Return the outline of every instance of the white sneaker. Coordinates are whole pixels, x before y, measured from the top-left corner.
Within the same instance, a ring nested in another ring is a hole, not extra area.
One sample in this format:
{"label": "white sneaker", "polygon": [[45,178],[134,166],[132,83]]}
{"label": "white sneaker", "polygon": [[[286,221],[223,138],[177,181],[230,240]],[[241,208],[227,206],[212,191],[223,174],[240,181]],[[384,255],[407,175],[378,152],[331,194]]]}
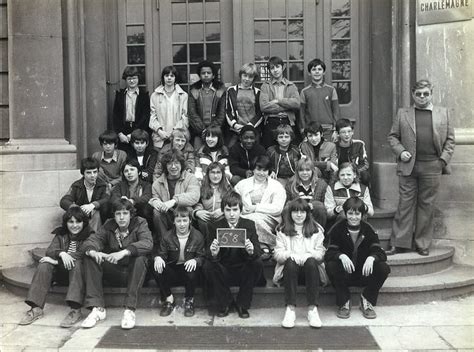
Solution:
{"label": "white sneaker", "polygon": [[136,320],[135,312],[129,309],[125,309],[123,315],[122,319],[121,324],[122,329],[130,329],[134,328]]}
{"label": "white sneaker", "polygon": [[322,327],[322,323],[320,319],[317,307],[313,307],[315,308],[308,310],[308,317],[309,325],[312,327],[316,328],[320,328]]}
{"label": "white sneaker", "polygon": [[289,307],[287,307],[285,313],[284,318],[281,323],[282,327],[287,328],[293,328],[295,325],[296,315],[294,310],[293,310]]}
{"label": "white sneaker", "polygon": [[81,327],[84,328],[91,328],[95,326],[99,321],[105,320],[106,316],[106,311],[104,307],[102,311],[95,307],[94,307],[85,320],[82,322]]}

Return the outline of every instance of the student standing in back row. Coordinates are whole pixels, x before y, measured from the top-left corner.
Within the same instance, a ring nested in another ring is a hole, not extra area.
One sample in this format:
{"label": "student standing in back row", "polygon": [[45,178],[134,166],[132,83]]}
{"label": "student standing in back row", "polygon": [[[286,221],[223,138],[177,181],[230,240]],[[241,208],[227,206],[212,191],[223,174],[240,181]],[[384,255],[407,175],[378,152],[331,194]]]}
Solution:
{"label": "student standing in back row", "polygon": [[308,124],[312,121],[318,121],[322,126],[325,140],[330,141],[335,141],[335,136],[334,131],[335,123],[340,116],[340,111],[337,92],[334,87],[325,83],[324,79],[326,68],[324,62],[319,59],[313,59],[307,66],[309,75],[311,76],[311,84],[302,90],[300,96],[301,99],[299,128],[302,134]]}
{"label": "student standing in back row", "polygon": [[270,81],[263,83],[261,87],[260,104],[261,111],[264,115],[264,123],[261,144],[266,148],[272,145],[276,144],[275,133],[276,128],[282,124],[287,124],[294,128],[296,120],[295,114],[300,107],[300,99],[297,88],[294,84],[284,77],[284,72],[286,67],[283,61],[280,57],[274,56],[269,59],[267,66],[270,73]]}

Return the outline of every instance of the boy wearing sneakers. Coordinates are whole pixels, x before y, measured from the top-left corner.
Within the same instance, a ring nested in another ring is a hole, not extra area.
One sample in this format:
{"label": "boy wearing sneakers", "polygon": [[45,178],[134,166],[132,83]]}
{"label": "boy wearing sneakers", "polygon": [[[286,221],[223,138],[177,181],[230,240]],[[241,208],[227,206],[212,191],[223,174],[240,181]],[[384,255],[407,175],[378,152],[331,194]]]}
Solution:
{"label": "boy wearing sneakers", "polygon": [[307,66],[308,72],[311,77],[311,84],[302,90],[300,96],[301,100],[299,126],[301,134],[311,121],[317,121],[322,125],[325,139],[330,142],[335,139],[335,135],[333,135],[335,123],[340,116],[340,109],[338,101],[338,97],[336,89],[332,86],[325,83],[324,78],[326,66],[320,59],[313,59]]}

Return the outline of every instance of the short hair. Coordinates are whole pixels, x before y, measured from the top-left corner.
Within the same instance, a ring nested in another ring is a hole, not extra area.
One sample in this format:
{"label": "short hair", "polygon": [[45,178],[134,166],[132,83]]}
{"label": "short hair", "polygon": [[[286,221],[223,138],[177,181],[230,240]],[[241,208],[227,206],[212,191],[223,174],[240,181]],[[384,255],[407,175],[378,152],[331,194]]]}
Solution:
{"label": "short hair", "polygon": [[124,170],[127,165],[134,167],[138,169],[140,175],[140,170],[141,168],[139,163],[137,159],[127,158],[124,164],[121,169],[121,173],[123,177]]}
{"label": "short hair", "polygon": [[185,158],[182,152],[175,148],[173,148],[167,152],[162,156],[161,163],[162,169],[167,177],[168,173],[167,164],[171,162],[172,161],[177,161],[180,163],[182,172],[185,168]]}
{"label": "short hair", "polygon": [[221,148],[222,147],[224,143],[223,138],[223,134],[222,130],[220,126],[214,123],[210,125],[204,130],[202,136],[203,134],[204,139],[209,136],[216,136],[218,137],[218,141],[216,146],[217,148]]}
{"label": "short hair", "polygon": [[315,58],[308,63],[307,68],[308,72],[310,72],[311,71],[313,67],[320,66],[322,67],[324,72],[326,71],[326,66],[324,62],[320,59],[319,58]]}
{"label": "short hair", "polygon": [[186,206],[182,206],[182,205],[177,207],[173,210],[173,214],[175,218],[179,216],[180,217],[188,217],[191,221],[192,217],[192,208]]}
{"label": "short hair", "polygon": [[239,73],[239,77],[241,77],[244,73],[250,76],[253,76],[253,82],[255,82],[259,77],[257,66],[253,63],[246,63],[240,68]]}
{"label": "short hair", "polygon": [[175,137],[182,137],[186,139],[186,142],[190,141],[189,140],[189,134],[188,130],[181,128],[174,128],[171,133],[170,135],[170,139],[171,141],[174,140]]}
{"label": "short hair", "polygon": [[140,75],[137,67],[135,66],[126,66],[122,74],[122,79],[125,80],[129,77],[131,77],[136,76],[140,78]]}
{"label": "short hair", "polygon": [[112,130],[107,130],[105,131],[99,135],[99,138],[98,138],[101,145],[105,142],[110,143],[114,143],[116,146],[118,142],[118,136],[116,132]]}
{"label": "short hair", "polygon": [[352,196],[345,201],[342,207],[344,212],[347,215],[348,210],[358,211],[363,215],[367,213],[368,212],[368,208],[367,206],[361,198],[354,196]]}
{"label": "short hair", "polygon": [[359,178],[359,172],[357,167],[354,163],[350,162],[344,162],[340,165],[339,166],[337,173],[338,178],[340,173],[343,169],[347,168],[351,168],[354,173],[355,177],[355,182],[358,182]]}
{"label": "short hair", "polygon": [[433,89],[433,85],[429,80],[425,79],[421,79],[416,82],[415,83],[412,87],[411,91],[414,92],[414,91],[419,89],[428,88],[431,90]]}
{"label": "short hair", "polygon": [[351,127],[352,130],[353,128],[353,126],[350,120],[345,118],[341,118],[337,120],[335,126],[338,133],[342,128]]}
{"label": "short hair", "polygon": [[129,199],[121,198],[116,200],[112,203],[112,212],[114,215],[116,211],[125,210],[126,210],[130,212],[131,217],[135,216],[136,210],[133,204]]}
{"label": "short hair", "polygon": [[291,126],[287,124],[282,124],[278,125],[274,132],[275,141],[277,139],[278,135],[283,134],[285,133],[290,135],[291,141],[293,141],[295,137],[294,131],[293,130]]}
{"label": "short hair", "polygon": [[218,74],[218,70],[216,65],[212,62],[207,60],[200,61],[196,69],[196,73],[200,76],[201,72],[201,70],[203,67],[207,67],[211,68],[211,70],[215,78],[217,78]]}
{"label": "short hair", "polygon": [[269,69],[272,67],[270,66],[275,66],[279,65],[284,66],[284,62],[283,59],[277,56],[271,56],[267,63],[267,68]]}
{"label": "short hair", "polygon": [[136,141],[143,141],[147,143],[148,144],[150,140],[149,133],[146,131],[142,129],[136,129],[132,131],[131,136],[130,143],[132,143],[132,144]]}
{"label": "short hair", "polygon": [[62,227],[67,230],[67,222],[73,217],[79,222],[83,222],[83,229],[87,227],[89,223],[89,219],[88,214],[87,216],[78,205],[73,205],[67,209],[62,218]]}
{"label": "short hair", "polygon": [[175,83],[181,82],[180,81],[180,76],[178,70],[173,66],[167,66],[163,68],[161,75],[161,83],[163,86],[165,85],[164,78],[167,75],[171,73],[172,74],[175,76]]}
{"label": "short hair", "polygon": [[231,207],[235,206],[239,206],[239,208],[242,212],[243,206],[243,204],[241,195],[235,191],[231,191],[227,193],[222,197],[221,206],[221,210],[224,211],[225,206]]}
{"label": "short hair", "polygon": [[244,125],[241,129],[239,133],[240,137],[242,137],[245,132],[250,132],[254,133],[255,137],[257,136],[257,130],[250,124],[246,125]]}
{"label": "short hair", "polygon": [[264,154],[256,157],[254,163],[254,169],[258,167],[259,169],[266,170],[270,170],[271,168],[271,160],[269,156]]}
{"label": "short hair", "polygon": [[304,134],[306,137],[309,133],[316,134],[319,132],[321,135],[322,137],[323,133],[323,128],[321,124],[319,122],[315,121],[311,121],[305,128],[304,130]]}
{"label": "short hair", "polygon": [[92,169],[96,169],[98,170],[100,166],[99,161],[91,157],[86,157],[81,160],[80,167],[80,172],[83,176],[85,171],[86,170]]}

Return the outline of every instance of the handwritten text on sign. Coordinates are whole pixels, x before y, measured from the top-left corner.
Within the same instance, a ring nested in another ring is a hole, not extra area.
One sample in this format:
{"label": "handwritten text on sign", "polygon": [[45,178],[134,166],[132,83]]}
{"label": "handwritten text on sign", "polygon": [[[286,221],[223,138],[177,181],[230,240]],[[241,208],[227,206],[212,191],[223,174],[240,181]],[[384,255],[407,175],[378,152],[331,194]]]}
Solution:
{"label": "handwritten text on sign", "polygon": [[245,248],[246,233],[246,229],[242,229],[234,228],[235,229],[227,228],[217,228],[217,237],[218,243],[220,247],[228,247]]}

